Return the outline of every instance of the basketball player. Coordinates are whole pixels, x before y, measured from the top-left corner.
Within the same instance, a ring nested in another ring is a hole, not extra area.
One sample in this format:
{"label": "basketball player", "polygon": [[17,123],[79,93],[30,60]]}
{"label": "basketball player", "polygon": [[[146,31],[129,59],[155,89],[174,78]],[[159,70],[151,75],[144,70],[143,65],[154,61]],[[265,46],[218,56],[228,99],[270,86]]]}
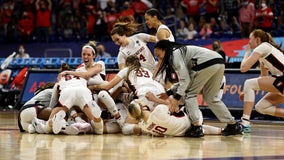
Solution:
{"label": "basketball player", "polygon": [[52,99],[58,99],[59,103],[58,107],[53,108],[46,126],[46,132],[50,134],[51,130],[54,134],[58,134],[66,123],[64,119],[67,111],[71,109],[74,106],[78,106],[84,113],[90,121],[95,133],[98,134],[103,134],[103,122],[101,118],[101,110],[97,104],[93,99],[91,91],[87,87],[87,80],[79,76],[71,75],[68,71],[64,71],[58,74],[58,81],[53,89]]}
{"label": "basketball player", "polygon": [[[151,29],[155,29],[156,31],[156,42],[160,41],[161,40],[168,40],[172,42],[176,41],[175,40],[174,36],[169,28],[164,23],[162,14],[156,9],[152,8],[148,10],[147,10],[144,16],[147,26]],[[159,57],[157,57],[158,61],[155,69],[153,73],[153,76],[155,80],[162,84],[165,88],[166,89],[170,88],[173,82],[174,83],[178,82],[178,78],[177,75],[171,67],[166,67],[166,70],[163,72],[158,73],[158,67],[159,69],[162,63],[162,59],[159,59]]]}
{"label": "basketball player", "polygon": [[[244,84],[244,95],[241,95],[241,100],[244,100],[244,106],[243,115],[241,118],[241,123],[244,129],[244,132],[251,133],[250,117],[253,107],[255,103],[255,91],[258,90],[266,91],[267,92],[265,96],[259,100],[255,106],[256,111],[260,113],[278,117],[284,117],[284,108],[275,106],[284,102],[284,98],[283,94],[284,88],[284,79],[283,75],[284,65],[284,60],[283,51],[280,46],[276,45],[270,34],[259,29],[255,29],[257,30],[252,31],[249,37],[249,43],[247,46],[245,54],[240,67],[241,72],[245,72],[249,70],[255,63],[259,62],[261,72],[259,77],[246,80]],[[251,53],[251,48],[253,50]],[[272,76],[268,75],[271,74]]]}
{"label": "basketball player", "polygon": [[[170,113],[168,105],[160,104],[155,107],[153,111],[150,111],[149,107],[147,105],[143,104],[143,102],[138,99],[132,101],[130,105],[128,107],[129,112],[131,116],[139,121],[139,126],[145,134],[146,133],[156,136],[187,136],[186,133],[189,128],[190,128],[191,124],[190,120],[186,114],[183,110],[181,110],[177,113],[173,114]],[[205,134],[221,134],[221,128],[213,127],[214,126],[203,125]],[[202,116],[201,112],[200,111],[200,116]]]}
{"label": "basketball player", "polygon": [[117,84],[122,80],[126,80],[128,84],[128,85],[137,98],[141,99],[142,100],[149,106],[155,106],[154,102],[148,101],[146,97],[145,96],[148,91],[149,91],[153,92],[156,96],[162,93],[165,93],[164,87],[152,78],[152,72],[147,69],[142,67],[141,65],[138,57],[134,55],[132,55],[127,57],[126,62],[126,68],[125,68],[118,72],[116,76],[108,83],[97,85],[90,86],[88,87],[92,90],[108,90]]}
{"label": "basketball player", "polygon": [[137,30],[138,26],[139,25],[134,22],[134,19],[130,19],[127,21],[121,22],[117,22],[112,30],[110,34],[112,39],[115,44],[120,46],[119,51],[117,58],[119,70],[123,69],[125,66],[125,62],[127,57],[131,55],[134,55],[138,57],[142,66],[143,67],[148,69],[152,72],[154,71],[156,64],[154,57],[147,45],[147,42],[156,42],[156,37],[143,33],[134,34]]}

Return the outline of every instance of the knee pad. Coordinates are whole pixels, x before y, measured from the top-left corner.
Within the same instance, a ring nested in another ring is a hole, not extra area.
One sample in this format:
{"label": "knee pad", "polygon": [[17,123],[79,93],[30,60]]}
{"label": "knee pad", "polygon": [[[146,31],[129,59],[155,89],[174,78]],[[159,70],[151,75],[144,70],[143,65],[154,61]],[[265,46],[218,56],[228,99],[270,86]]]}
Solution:
{"label": "knee pad", "polygon": [[122,128],[122,133],[125,135],[133,135],[134,133],[134,128],[136,124],[132,124],[126,123],[125,124]]}
{"label": "knee pad", "polygon": [[101,114],[101,112],[102,112],[100,108],[95,101],[90,101],[88,104],[88,105],[90,108],[92,112],[92,115],[96,118],[100,118]]}
{"label": "knee pad", "polygon": [[263,99],[259,101],[255,106],[256,111],[262,114],[272,115],[272,117],[275,113],[276,107],[274,106],[268,101],[264,99]]}
{"label": "knee pad", "polygon": [[115,103],[113,99],[109,94],[108,92],[103,90],[104,91],[100,91],[98,95],[98,99],[104,104],[112,115],[114,115],[118,113],[118,110]]}
{"label": "knee pad", "polygon": [[245,81],[244,86],[244,92],[245,96],[244,97],[244,101],[249,102],[254,102],[255,100],[255,90],[259,90],[259,86],[258,83],[257,78],[252,78],[254,79],[249,79]]}

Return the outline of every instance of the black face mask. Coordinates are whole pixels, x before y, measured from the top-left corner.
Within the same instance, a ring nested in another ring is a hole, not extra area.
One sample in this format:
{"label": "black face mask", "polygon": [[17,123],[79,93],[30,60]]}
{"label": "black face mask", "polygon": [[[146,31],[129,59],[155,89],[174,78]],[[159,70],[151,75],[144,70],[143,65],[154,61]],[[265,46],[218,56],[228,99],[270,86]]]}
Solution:
{"label": "black face mask", "polygon": [[218,44],[213,44],[213,50],[215,50],[219,48]]}

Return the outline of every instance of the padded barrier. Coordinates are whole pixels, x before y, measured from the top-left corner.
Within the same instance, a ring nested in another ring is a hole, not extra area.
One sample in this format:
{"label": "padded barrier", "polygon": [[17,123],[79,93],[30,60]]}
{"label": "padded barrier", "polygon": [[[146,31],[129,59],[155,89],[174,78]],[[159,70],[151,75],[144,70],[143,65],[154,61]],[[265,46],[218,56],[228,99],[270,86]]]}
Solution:
{"label": "padded barrier", "polygon": [[[18,69],[26,67],[30,68],[43,69],[58,69],[62,63],[67,63],[71,68],[75,68],[81,64],[83,63],[83,62],[81,57],[45,57],[47,58],[41,57],[33,57],[29,58],[25,58],[27,59],[21,58],[13,58],[13,59],[7,68],[14,69]],[[108,69],[116,69],[118,68],[117,61],[117,57],[112,57],[108,58],[100,59],[101,60],[105,63],[105,67]],[[4,62],[5,58],[1,58],[0,61],[2,63]]]}

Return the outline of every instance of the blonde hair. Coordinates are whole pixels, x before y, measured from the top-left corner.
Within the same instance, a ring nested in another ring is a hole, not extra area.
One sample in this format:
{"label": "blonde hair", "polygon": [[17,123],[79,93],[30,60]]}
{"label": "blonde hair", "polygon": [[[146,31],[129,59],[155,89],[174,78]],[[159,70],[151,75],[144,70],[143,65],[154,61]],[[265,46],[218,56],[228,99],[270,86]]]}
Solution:
{"label": "blonde hair", "polygon": [[142,112],[140,103],[135,100],[133,100],[128,106],[128,110],[131,116],[137,120],[137,121],[141,121],[143,117],[143,112]]}
{"label": "blonde hair", "polygon": [[96,45],[96,41],[90,41],[82,47],[82,49],[87,48],[91,49],[94,56],[95,55],[97,54]]}
{"label": "blonde hair", "polygon": [[138,72],[142,67],[139,59],[136,55],[131,55],[126,58],[126,63],[125,61],[126,67],[127,67],[129,68],[127,74],[127,79],[130,79],[128,78],[130,73],[130,72],[134,70],[134,71]]}

